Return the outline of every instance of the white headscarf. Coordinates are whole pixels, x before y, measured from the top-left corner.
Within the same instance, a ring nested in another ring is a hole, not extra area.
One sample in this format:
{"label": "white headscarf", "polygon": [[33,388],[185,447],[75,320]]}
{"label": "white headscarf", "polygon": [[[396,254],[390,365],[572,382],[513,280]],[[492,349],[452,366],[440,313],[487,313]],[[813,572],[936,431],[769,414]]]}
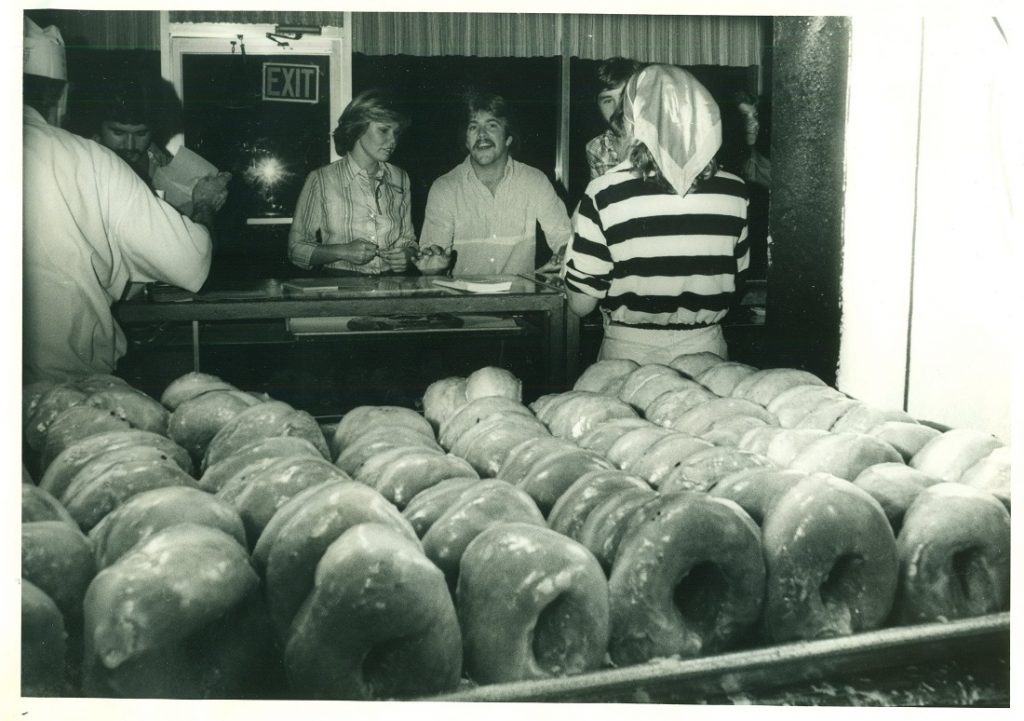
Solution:
{"label": "white headscarf", "polygon": [[26,16],[24,22],[23,43],[23,73],[59,80],[67,80],[66,62],[64,44],[60,31],[54,26],[49,26],[44,30]]}
{"label": "white headscarf", "polygon": [[665,65],[651,65],[631,77],[624,88],[622,105],[624,119],[632,124],[633,138],[647,147],[665,178],[680,196],[686,196],[694,181],[713,159],[721,144],[722,135],[720,109],[709,91],[690,73],[677,67]]}

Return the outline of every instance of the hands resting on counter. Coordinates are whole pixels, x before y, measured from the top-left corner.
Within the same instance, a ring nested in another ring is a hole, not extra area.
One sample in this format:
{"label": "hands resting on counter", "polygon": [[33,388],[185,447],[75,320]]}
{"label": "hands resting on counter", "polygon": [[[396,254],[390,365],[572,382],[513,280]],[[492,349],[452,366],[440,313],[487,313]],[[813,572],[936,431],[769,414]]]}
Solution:
{"label": "hands resting on counter", "polygon": [[212,223],[214,215],[223,207],[228,195],[228,184],[232,177],[232,173],[224,171],[201,178],[196,183],[192,191],[192,212],[188,215],[192,220],[209,228]]}

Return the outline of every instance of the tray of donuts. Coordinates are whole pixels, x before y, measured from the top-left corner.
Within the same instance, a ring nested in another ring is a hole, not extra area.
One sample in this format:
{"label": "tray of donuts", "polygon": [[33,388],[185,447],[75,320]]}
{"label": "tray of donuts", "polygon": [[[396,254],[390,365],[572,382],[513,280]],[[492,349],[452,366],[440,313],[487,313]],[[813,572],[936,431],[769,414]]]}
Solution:
{"label": "tray of donuts", "polygon": [[[649,693],[682,677],[727,688],[768,677],[767,668],[823,669],[948,653],[1008,639],[1008,492],[994,495],[977,477],[1002,473],[997,443],[973,462],[940,446],[941,430],[907,457],[908,439],[849,451],[815,452],[811,429],[838,435],[850,430],[797,427],[780,398],[801,386],[823,387],[798,371],[760,372],[773,394],[756,381],[730,388],[695,357],[657,368],[602,361],[586,371],[572,390],[523,403],[520,380],[498,367],[437,381],[425,389],[421,409],[362,405],[326,427],[301,410],[204,373],[185,374],[153,399],[110,375],[24,388],[23,419],[27,444],[22,485],[22,694],[32,696],[300,699],[517,698],[611,698],[643,677]],[[889,483],[894,463],[921,474]],[[798,434],[784,444],[767,433],[793,429]],[[858,465],[880,476],[874,485],[862,481]],[[939,474],[954,464],[961,468],[956,482]]]}

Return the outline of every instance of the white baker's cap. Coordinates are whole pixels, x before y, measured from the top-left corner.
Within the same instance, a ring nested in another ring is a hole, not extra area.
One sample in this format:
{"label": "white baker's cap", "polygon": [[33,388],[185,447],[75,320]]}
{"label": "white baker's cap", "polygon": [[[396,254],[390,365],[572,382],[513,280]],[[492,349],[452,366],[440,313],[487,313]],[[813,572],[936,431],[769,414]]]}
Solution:
{"label": "white baker's cap", "polygon": [[58,80],[67,80],[66,61],[64,41],[58,28],[52,25],[43,30],[27,16],[24,19],[24,28],[23,73],[45,77]]}

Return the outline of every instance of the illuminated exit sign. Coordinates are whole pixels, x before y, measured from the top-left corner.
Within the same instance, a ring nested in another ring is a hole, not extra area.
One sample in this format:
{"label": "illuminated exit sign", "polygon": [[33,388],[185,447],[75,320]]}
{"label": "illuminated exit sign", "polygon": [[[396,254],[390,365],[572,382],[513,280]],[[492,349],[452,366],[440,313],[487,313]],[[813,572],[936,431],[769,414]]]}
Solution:
{"label": "illuminated exit sign", "polygon": [[265,62],[263,66],[263,100],[285,102],[311,103],[316,104],[319,100],[319,70],[317,66]]}

